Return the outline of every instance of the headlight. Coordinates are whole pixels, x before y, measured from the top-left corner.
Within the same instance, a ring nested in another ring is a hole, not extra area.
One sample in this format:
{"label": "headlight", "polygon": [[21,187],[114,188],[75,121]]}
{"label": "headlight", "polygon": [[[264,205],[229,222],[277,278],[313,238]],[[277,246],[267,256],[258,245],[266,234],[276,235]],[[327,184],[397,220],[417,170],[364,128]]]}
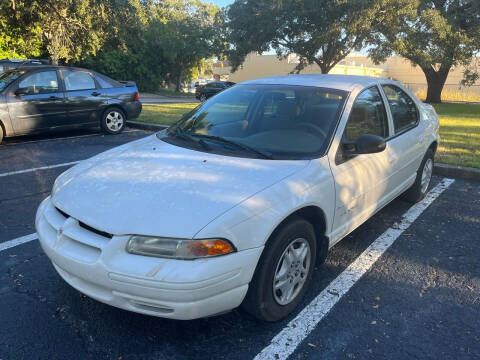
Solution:
{"label": "headlight", "polygon": [[192,240],[156,237],[136,236],[131,236],[127,244],[126,250],[130,253],[140,255],[166,258],[183,259],[188,260],[223,255],[228,254],[235,251],[234,247],[229,241],[222,239],[212,239]]}

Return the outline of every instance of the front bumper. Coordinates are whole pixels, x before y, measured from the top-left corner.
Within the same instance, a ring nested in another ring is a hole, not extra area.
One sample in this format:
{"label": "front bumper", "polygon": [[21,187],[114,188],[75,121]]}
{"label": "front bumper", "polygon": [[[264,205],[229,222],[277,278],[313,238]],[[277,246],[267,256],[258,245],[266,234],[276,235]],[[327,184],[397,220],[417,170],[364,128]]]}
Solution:
{"label": "front bumper", "polygon": [[210,316],[230,310],[239,306],[246,294],[248,286],[263,248],[250,249],[224,256],[190,261],[156,258],[129,254],[124,249],[129,236],[114,236],[110,239],[99,232],[95,232],[77,220],[63,215],[55,207],[49,197],[42,202],[37,212],[36,227],[41,246],[62,278],[73,287],[85,294],[101,302],[127,310],[155,316],[185,320]]}

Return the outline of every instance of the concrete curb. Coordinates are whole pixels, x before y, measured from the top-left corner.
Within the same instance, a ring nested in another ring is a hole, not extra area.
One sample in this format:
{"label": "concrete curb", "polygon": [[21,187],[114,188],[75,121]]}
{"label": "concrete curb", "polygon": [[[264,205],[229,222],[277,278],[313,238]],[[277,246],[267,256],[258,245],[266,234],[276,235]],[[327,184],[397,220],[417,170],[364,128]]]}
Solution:
{"label": "concrete curb", "polygon": [[[440,163],[435,163],[434,170],[434,174],[437,175],[448,177],[458,178],[468,180],[480,181],[480,169],[452,165]],[[134,128],[152,131],[160,131],[168,127],[168,125],[164,125],[148,123],[144,122],[132,121],[127,121],[127,125],[132,128]]]}
{"label": "concrete curb", "polygon": [[127,126],[138,129],[153,131],[160,131],[168,127],[168,125],[164,125],[135,121],[127,121]]}
{"label": "concrete curb", "polygon": [[437,175],[443,176],[463,179],[468,180],[480,181],[480,169],[452,165],[440,163],[436,163],[434,167],[434,174]]}

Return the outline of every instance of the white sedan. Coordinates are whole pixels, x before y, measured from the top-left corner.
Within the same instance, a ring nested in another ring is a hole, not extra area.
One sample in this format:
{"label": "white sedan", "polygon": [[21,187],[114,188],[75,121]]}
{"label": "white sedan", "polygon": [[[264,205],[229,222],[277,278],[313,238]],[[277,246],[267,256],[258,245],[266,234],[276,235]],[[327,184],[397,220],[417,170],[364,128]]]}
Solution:
{"label": "white sedan", "polygon": [[330,248],[400,194],[412,202],[421,200],[427,192],[432,174],[434,154],[439,142],[437,115],[431,106],[423,103],[399,83],[390,80],[365,77],[326,75],[290,75],[246,81],[222,92],[185,115],[166,130],[106,152],[78,164],[57,177],[51,196],[41,203],[36,216],[36,227],[41,245],[62,278],[79,291],[104,303],[135,312],[174,319],[192,319],[219,314],[241,306],[245,311],[262,320],[277,321],[292,312],[301,300],[309,284],[314,267],[324,261]]}

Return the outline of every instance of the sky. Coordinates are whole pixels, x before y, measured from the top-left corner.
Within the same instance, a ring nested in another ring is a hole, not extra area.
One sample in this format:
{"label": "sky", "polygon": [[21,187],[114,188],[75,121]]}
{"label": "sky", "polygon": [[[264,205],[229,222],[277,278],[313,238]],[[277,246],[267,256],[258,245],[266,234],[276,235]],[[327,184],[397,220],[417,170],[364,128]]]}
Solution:
{"label": "sky", "polygon": [[232,3],[233,3],[234,0],[202,0],[205,2],[212,2],[217,5],[221,7],[223,7]]}

